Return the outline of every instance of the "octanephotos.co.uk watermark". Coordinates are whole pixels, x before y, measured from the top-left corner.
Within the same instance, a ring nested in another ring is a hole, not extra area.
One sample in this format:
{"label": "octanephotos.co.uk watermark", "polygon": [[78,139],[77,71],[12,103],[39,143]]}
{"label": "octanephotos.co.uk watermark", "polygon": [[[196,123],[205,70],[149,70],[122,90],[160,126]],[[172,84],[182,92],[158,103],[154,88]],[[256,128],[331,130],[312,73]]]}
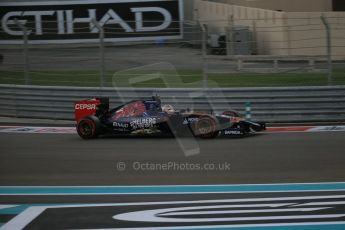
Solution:
{"label": "octanephotos.co.uk watermark", "polygon": [[116,163],[116,171],[125,171],[129,170],[134,171],[163,171],[161,172],[168,171],[231,171],[231,164],[228,162],[220,162],[214,163],[210,162],[206,163],[181,162],[170,161],[166,162],[139,161],[134,161],[130,163],[120,161]]}

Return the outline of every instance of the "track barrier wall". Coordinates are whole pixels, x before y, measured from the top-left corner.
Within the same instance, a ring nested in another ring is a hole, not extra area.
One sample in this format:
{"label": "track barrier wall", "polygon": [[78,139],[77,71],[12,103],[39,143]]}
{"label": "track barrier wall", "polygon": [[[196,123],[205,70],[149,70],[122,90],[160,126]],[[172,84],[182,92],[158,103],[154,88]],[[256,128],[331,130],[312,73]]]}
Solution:
{"label": "track barrier wall", "polygon": [[[251,103],[251,111],[252,119],[261,121],[272,122],[311,122],[315,121],[336,122],[345,121],[345,86],[303,87],[281,87],[241,88],[195,89],[180,89],[164,88],[160,89],[144,88],[131,89],[129,88],[117,88],[69,87],[33,86],[4,85],[0,85],[0,116],[38,118],[74,120],[74,103],[79,100],[87,98],[100,97],[110,97],[110,107],[112,108],[128,101],[138,99],[147,99],[154,95],[159,94],[162,100],[162,104],[171,104],[178,110],[187,108],[197,111],[208,111],[221,112],[227,110],[235,110],[245,116],[245,109],[247,101]],[[196,97],[191,97],[191,95],[199,95]]]}

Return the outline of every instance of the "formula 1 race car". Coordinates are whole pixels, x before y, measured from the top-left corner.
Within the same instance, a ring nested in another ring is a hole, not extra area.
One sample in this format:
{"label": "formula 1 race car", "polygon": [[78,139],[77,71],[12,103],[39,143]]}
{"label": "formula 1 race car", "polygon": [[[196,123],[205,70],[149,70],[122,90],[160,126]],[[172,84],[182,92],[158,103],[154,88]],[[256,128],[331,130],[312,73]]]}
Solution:
{"label": "formula 1 race car", "polygon": [[241,136],[265,130],[265,124],[263,123],[246,121],[239,116],[235,111],[226,111],[221,114],[210,114],[203,112],[179,111],[175,111],[171,105],[161,105],[161,101],[158,96],[154,96],[148,100],[137,100],[126,103],[113,109],[109,110],[109,98],[97,98],[79,101],[75,105],[75,119],[77,123],[77,131],[80,137],[84,139],[90,139],[95,138],[100,135],[150,135],[193,136],[203,138],[214,138],[218,136]]}

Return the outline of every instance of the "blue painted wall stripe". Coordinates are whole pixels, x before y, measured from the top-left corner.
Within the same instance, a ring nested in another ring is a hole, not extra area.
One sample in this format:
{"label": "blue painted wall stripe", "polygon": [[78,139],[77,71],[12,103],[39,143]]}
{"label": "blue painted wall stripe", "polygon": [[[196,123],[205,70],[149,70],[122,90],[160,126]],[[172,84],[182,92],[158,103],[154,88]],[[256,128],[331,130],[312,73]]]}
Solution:
{"label": "blue painted wall stripe", "polygon": [[314,191],[345,190],[345,182],[341,182],[337,183],[324,183],[302,184],[280,184],[246,185],[216,185],[204,186],[198,185],[194,186],[190,185],[186,186],[127,186],[89,186],[75,186],[71,187],[65,186],[60,187],[48,186],[41,186],[37,187],[33,186],[0,186],[0,195],[9,194],[22,194],[26,195],[45,194],[88,194],[123,194],[121,193],[132,194],[139,193],[144,194],[157,193],[161,194],[168,193],[218,193],[225,192],[223,193],[237,192],[261,192],[304,191]]}

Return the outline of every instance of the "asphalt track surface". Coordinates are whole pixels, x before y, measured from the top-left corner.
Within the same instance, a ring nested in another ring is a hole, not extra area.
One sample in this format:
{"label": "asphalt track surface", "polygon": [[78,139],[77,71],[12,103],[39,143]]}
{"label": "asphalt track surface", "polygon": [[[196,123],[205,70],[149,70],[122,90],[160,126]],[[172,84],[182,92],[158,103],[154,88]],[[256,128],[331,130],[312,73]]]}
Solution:
{"label": "asphalt track surface", "polygon": [[194,140],[182,139],[183,144],[199,148],[200,153],[192,156],[186,156],[177,140],[170,138],[104,138],[87,141],[80,139],[76,134],[20,134],[0,133],[0,140],[1,149],[0,158],[0,185],[4,186],[17,185],[27,186],[34,185],[138,185],[197,184],[242,184],[324,182],[345,181],[345,132],[317,132],[315,133],[264,133],[245,138],[202,140]]}
{"label": "asphalt track surface", "polygon": [[[329,229],[336,230],[345,229],[345,183],[330,183],[345,181],[344,167],[345,163],[345,132],[318,132],[264,133],[245,138],[226,138],[207,140],[160,138],[103,138],[87,141],[82,140],[75,134],[34,134],[0,133],[0,228],[11,229],[217,229],[324,230]],[[199,153],[187,157],[184,149],[197,149]],[[132,185],[125,188],[119,185]]]}
{"label": "asphalt track surface", "polygon": [[[78,196],[44,196],[44,198],[36,196],[26,197],[26,201],[37,202],[36,206],[31,203],[21,205],[16,204],[7,209],[7,214],[0,214],[1,218],[14,218],[4,225],[4,230],[11,229],[129,229],[194,229],[227,229],[231,228],[245,230],[249,229],[300,230],[337,230],[344,229],[345,223],[345,191],[323,191],[297,192],[276,191],[276,192],[241,193],[201,194],[140,195]],[[7,202],[12,198],[7,198]]]}

